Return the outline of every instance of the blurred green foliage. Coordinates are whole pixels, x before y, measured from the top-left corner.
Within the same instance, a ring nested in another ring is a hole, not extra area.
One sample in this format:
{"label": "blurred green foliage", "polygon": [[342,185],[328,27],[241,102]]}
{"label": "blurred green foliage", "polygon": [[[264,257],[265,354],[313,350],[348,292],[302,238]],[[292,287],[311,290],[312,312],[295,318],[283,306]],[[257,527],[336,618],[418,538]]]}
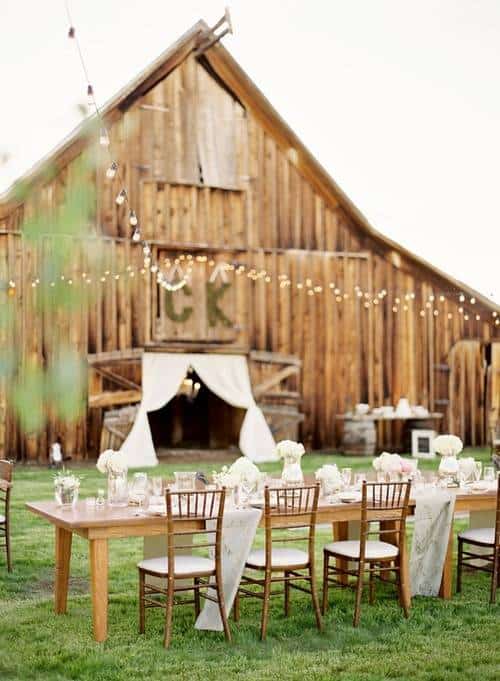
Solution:
{"label": "blurred green foliage", "polygon": [[[16,280],[16,295],[9,295],[8,281],[1,283],[6,303],[0,306],[0,338],[5,339],[0,357],[0,378],[6,379],[10,396],[23,432],[31,434],[43,429],[49,416],[68,422],[79,419],[85,408],[86,382],[86,366],[78,348],[71,344],[69,330],[75,315],[81,314],[81,308],[90,303],[94,291],[79,278],[74,285],[68,285],[68,279],[74,272],[91,274],[100,265],[100,244],[96,241],[95,170],[100,150],[92,152],[97,133],[95,126],[87,126],[85,133],[90,136],[87,152],[73,161],[65,181],[66,185],[63,196],[54,198],[55,189],[49,189],[49,184],[56,176],[56,169],[48,165],[42,172],[41,180],[31,184],[19,181],[14,190],[15,197],[30,207],[22,226],[24,253],[37,254],[37,269],[32,287],[32,281],[24,281],[24,291]],[[34,333],[35,319],[27,318],[23,310],[29,296],[33,297],[30,305],[37,323],[43,320],[44,328],[51,324],[55,326],[51,334],[50,345],[44,340],[43,352],[29,353],[26,334]],[[52,200],[45,200],[46,191],[52,191]],[[64,329],[60,328],[60,320],[64,318]],[[64,183],[58,182],[58,192]],[[24,336],[20,331],[24,323]]]}

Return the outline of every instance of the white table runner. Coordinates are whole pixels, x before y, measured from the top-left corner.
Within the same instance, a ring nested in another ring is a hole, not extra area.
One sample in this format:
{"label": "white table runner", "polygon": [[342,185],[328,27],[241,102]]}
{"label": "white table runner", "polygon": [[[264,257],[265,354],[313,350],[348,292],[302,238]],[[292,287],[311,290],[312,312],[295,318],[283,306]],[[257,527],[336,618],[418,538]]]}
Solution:
{"label": "white table runner", "polygon": [[416,502],[414,532],[410,557],[410,580],[412,596],[418,595],[427,596],[437,596],[439,592],[443,570],[453,518],[455,502],[455,494],[447,490],[427,490],[415,495]]}
{"label": "white table runner", "polygon": [[[245,510],[225,511],[223,521],[222,544],[222,568],[223,590],[227,615],[231,610],[243,572],[246,560],[249,554],[262,513],[260,509],[250,508]],[[206,600],[205,605],[195,624],[196,629],[222,631],[223,627],[217,603]]]}

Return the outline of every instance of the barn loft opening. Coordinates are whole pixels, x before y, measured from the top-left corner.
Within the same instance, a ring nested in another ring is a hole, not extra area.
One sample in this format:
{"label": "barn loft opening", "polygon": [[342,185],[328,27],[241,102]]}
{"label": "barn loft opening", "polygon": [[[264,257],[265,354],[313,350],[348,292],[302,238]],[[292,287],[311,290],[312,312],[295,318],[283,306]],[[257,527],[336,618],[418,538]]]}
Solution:
{"label": "barn loft opening", "polygon": [[246,410],[232,407],[209,390],[194,370],[191,369],[182,383],[176,396],[170,402],[160,409],[149,413],[148,416],[155,449],[158,455],[184,450],[237,450],[240,430]]}

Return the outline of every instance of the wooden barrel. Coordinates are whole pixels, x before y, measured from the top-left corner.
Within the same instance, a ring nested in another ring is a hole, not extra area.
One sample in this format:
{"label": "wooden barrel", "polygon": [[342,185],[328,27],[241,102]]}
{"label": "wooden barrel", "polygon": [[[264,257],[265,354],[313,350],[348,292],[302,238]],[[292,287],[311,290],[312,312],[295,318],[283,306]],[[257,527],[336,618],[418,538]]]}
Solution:
{"label": "wooden barrel", "polygon": [[365,419],[361,420],[345,420],[344,425],[342,443],[342,454],[349,456],[374,456],[376,451],[376,442],[377,438],[375,424],[373,420]]}

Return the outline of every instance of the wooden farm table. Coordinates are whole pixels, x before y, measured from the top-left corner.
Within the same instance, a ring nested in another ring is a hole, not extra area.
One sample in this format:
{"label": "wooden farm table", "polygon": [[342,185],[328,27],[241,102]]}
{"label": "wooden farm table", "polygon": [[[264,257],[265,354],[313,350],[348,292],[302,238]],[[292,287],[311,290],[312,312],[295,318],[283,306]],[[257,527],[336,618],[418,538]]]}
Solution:
{"label": "wooden farm table", "polygon": [[[28,510],[52,523],[55,528],[55,614],[66,613],[72,540],[74,533],[88,540],[93,628],[95,641],[106,641],[108,625],[108,539],[162,535],[166,534],[166,518],[137,516],[137,511],[134,507],[120,508],[89,509],[84,502],[79,502],[74,510],[63,510],[52,501],[27,502]],[[317,517],[317,524],[332,523],[334,538],[340,540],[348,538],[349,522],[360,520],[360,503],[352,504],[320,505]],[[495,492],[480,494],[459,495],[456,500],[455,512],[473,511],[491,511],[495,509],[496,499]],[[443,575],[440,595],[444,598],[450,598],[452,593],[453,530],[450,537]],[[186,531],[199,528],[199,521],[182,519],[178,521]],[[409,583],[407,578],[408,592],[402,596],[410,601]],[[404,569],[408,568],[405,554]],[[383,540],[388,541],[389,534]]]}

